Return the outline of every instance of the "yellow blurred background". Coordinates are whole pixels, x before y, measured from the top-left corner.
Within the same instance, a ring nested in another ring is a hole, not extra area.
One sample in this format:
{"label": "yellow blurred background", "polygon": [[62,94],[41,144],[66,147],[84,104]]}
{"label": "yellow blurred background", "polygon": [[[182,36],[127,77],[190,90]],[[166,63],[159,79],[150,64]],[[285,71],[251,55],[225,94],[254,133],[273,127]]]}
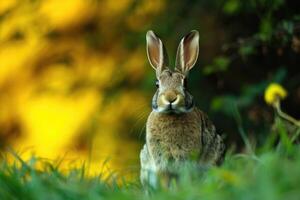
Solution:
{"label": "yellow blurred background", "polygon": [[[144,34],[151,24],[151,19],[162,12],[165,7],[165,2],[161,0],[142,1],[124,0],[119,1],[105,0],[1,0],[0,5],[0,145],[2,152],[6,152],[7,148],[11,148],[26,160],[34,156],[51,160],[64,159],[62,167],[87,163],[90,174],[100,173],[105,162],[108,169],[123,171],[130,174],[138,169],[138,152],[141,146],[137,139],[138,135],[132,133],[139,132],[142,136],[145,118],[150,110],[150,96],[136,87],[144,77],[147,70],[151,70],[147,63],[144,44]],[[128,38],[128,33],[132,35],[134,39]]]}

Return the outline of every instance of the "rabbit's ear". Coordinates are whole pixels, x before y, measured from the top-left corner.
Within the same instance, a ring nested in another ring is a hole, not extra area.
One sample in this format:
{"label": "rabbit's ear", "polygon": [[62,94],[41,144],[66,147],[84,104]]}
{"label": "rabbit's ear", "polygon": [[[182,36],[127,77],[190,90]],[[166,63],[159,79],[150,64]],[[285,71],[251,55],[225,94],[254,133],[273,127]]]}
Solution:
{"label": "rabbit's ear", "polygon": [[151,65],[156,71],[157,77],[163,70],[163,69],[167,67],[168,63],[168,57],[164,46],[162,42],[152,30],[151,30],[146,33],[147,48],[147,53],[148,59]]}
{"label": "rabbit's ear", "polygon": [[187,75],[189,71],[195,64],[197,60],[199,51],[199,35],[198,31],[193,30],[182,39],[178,47],[176,58],[176,62],[175,69],[181,72],[186,75]]}

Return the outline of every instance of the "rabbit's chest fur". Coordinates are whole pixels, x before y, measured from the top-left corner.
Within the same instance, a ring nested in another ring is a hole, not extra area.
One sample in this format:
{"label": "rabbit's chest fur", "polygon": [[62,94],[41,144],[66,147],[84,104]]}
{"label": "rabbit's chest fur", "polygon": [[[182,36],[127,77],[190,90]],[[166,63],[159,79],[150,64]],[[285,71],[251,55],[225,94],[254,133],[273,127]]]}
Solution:
{"label": "rabbit's chest fur", "polygon": [[197,114],[199,114],[195,110],[191,112],[178,115],[160,114],[161,113],[152,112],[148,118],[146,142],[148,147],[149,153],[153,160],[156,168],[165,168],[169,161],[180,161],[185,160],[193,154],[200,153],[201,148],[201,124],[198,119]]}

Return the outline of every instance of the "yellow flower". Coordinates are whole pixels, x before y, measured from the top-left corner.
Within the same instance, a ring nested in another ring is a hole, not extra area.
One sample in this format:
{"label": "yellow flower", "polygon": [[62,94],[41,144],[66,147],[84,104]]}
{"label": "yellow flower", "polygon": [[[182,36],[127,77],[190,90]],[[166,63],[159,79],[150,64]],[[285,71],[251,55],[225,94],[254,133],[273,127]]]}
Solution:
{"label": "yellow flower", "polygon": [[5,0],[7,1],[2,1],[0,5],[0,15],[1,15],[10,9],[14,7],[17,3],[17,1],[15,0]]}
{"label": "yellow flower", "polygon": [[229,184],[236,185],[241,185],[241,180],[240,176],[232,171],[230,171],[226,169],[216,169],[215,174],[216,172],[217,177],[219,177],[219,179]]}
{"label": "yellow flower", "polygon": [[49,1],[44,1],[41,5],[40,12],[43,16],[47,16],[45,21],[49,20],[50,25],[55,29],[63,30],[67,30],[70,28],[79,27],[84,24],[88,22],[93,16],[95,12],[95,6],[92,1],[84,0],[66,0],[62,1],[58,0],[47,0]]}
{"label": "yellow flower", "polygon": [[274,105],[276,102],[276,101],[284,99],[287,95],[287,91],[279,84],[275,83],[271,83],[267,88],[265,91],[264,96],[265,102],[270,105]]}

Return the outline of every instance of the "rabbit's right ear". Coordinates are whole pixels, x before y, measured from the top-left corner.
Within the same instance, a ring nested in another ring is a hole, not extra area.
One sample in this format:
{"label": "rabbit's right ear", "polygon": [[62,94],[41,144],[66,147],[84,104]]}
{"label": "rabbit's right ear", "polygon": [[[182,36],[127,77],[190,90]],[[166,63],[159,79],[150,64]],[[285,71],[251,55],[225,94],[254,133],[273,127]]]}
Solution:
{"label": "rabbit's right ear", "polygon": [[151,65],[156,71],[156,74],[158,77],[160,73],[167,67],[168,63],[168,57],[164,46],[162,42],[152,30],[149,30],[146,35],[147,47],[147,53],[148,59]]}

